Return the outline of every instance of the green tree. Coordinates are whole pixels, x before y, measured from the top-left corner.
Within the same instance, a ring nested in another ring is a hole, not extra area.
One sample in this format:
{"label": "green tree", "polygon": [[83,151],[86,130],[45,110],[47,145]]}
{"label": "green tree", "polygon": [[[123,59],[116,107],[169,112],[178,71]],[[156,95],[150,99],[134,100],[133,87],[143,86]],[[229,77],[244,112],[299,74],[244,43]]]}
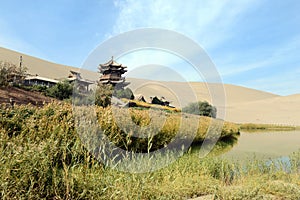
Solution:
{"label": "green tree", "polygon": [[102,106],[102,107],[106,107],[110,105],[111,105],[111,100],[113,92],[113,86],[108,84],[103,84],[99,83],[95,91],[95,105]]}
{"label": "green tree", "polygon": [[8,62],[4,61],[0,61],[0,86],[6,86],[11,82],[13,81],[12,76],[17,70],[17,66],[15,64]]}
{"label": "green tree", "polygon": [[214,106],[210,105],[207,101],[201,101],[197,102],[194,102],[189,104],[181,110],[184,112],[197,115],[206,116],[216,118],[217,110]]}
{"label": "green tree", "polygon": [[27,72],[27,68],[21,65],[18,68],[15,64],[5,61],[0,61],[0,86],[6,86],[10,83],[16,83],[18,84],[22,83],[25,77]]}
{"label": "green tree", "polygon": [[46,90],[46,95],[52,97],[56,98],[60,100],[69,99],[71,96],[73,92],[73,84],[72,84],[67,81],[63,81],[56,84],[56,85],[51,87]]}
{"label": "green tree", "polygon": [[134,99],[134,97],[133,93],[130,88],[125,88],[127,89],[122,88],[120,89],[115,89],[113,93],[114,96],[120,99],[120,98],[133,99]]}

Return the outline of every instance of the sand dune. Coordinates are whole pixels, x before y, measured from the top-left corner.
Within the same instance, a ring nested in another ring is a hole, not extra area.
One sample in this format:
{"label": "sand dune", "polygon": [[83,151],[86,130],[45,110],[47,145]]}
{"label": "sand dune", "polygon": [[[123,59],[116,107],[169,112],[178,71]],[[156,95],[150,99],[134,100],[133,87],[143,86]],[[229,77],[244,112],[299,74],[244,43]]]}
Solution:
{"label": "sand dune", "polygon": [[250,102],[246,102],[230,106],[227,107],[227,113],[226,120],[237,122],[241,122],[264,123],[282,125],[291,125],[300,126],[300,94],[294,95],[282,97],[278,97]]}
{"label": "sand dune", "polygon": [[135,93],[143,94],[146,98],[150,96],[163,96],[167,99],[172,101],[173,105],[178,106],[184,106],[191,102],[195,102],[197,100],[205,100],[214,104],[219,112],[225,111],[226,113],[225,120],[240,123],[262,123],[282,125],[300,125],[300,94],[298,94],[287,96],[281,96],[270,93],[233,85],[225,84],[223,85],[225,93],[225,102],[221,101],[222,93],[216,93],[215,99],[213,102],[211,93],[215,92],[209,90],[209,84],[211,90],[223,88],[221,86],[216,84],[196,83],[168,82],[143,80],[139,79],[127,79],[132,83],[128,86],[131,87]]}
{"label": "sand dune", "polygon": [[[28,69],[28,73],[32,75],[36,75],[36,74],[43,77],[54,79],[60,79],[65,78],[70,74],[70,70],[76,71],[80,71],[81,72],[83,77],[87,79],[93,80],[97,80],[99,76],[99,74],[95,72],[88,71],[83,69],[79,70],[79,69],[74,67],[63,65],[58,64],[46,61],[41,59],[26,55],[22,53],[17,52],[3,48],[0,47],[0,60],[4,61],[8,61],[18,65],[19,67],[20,56],[24,57],[23,58],[23,65],[27,67]],[[95,68],[97,67],[96,65]]]}
{"label": "sand dune", "polygon": [[[126,80],[132,83],[128,86],[137,94],[143,94],[148,101],[150,101],[150,96],[162,96],[171,101],[173,105],[181,107],[198,100],[205,100],[214,104],[217,108],[219,113],[226,111],[226,120],[234,122],[247,123],[247,122],[260,123],[279,124],[296,125],[300,126],[300,94],[296,94],[284,97],[274,94],[248,88],[227,84],[222,85],[218,84],[210,84],[195,82],[188,83],[180,82],[172,82],[154,81],[130,78]],[[54,79],[58,79],[67,77],[71,70],[79,71],[78,68],[53,63],[20,53],[6,49],[0,47],[0,59],[18,64],[20,56],[23,55],[23,64],[27,67],[30,74],[37,74],[41,76]],[[99,73],[86,70],[80,70],[84,78],[91,80],[98,80]]]}
{"label": "sand dune", "polygon": [[248,88],[227,84],[222,85],[218,84],[209,84],[201,82],[193,82],[189,83],[179,82],[168,82],[147,80],[130,78],[127,78],[127,80],[132,83],[128,86],[136,93],[144,94],[147,98],[147,96],[159,95],[164,96],[171,100],[177,102],[171,95],[171,93],[177,94],[177,98],[181,98],[184,105],[186,105],[186,103],[193,102],[195,96],[200,100],[205,100],[209,102],[218,101],[218,98],[221,98],[222,95],[225,95],[225,99],[226,105],[231,105],[239,103],[254,101],[271,98],[278,97],[280,96],[278,95]]}

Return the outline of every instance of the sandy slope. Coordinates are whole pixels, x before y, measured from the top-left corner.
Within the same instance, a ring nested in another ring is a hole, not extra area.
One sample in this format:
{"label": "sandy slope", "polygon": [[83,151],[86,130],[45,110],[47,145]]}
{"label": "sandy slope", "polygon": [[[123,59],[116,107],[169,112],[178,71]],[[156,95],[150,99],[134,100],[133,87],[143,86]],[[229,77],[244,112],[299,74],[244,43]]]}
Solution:
{"label": "sandy slope", "polygon": [[[226,110],[226,120],[237,122],[271,123],[278,124],[300,125],[300,94],[297,94],[284,97],[266,92],[238,86],[226,84],[222,85],[218,84],[209,84],[201,83],[165,82],[144,80],[129,78],[126,80],[132,83],[128,86],[134,91],[135,94],[143,94],[149,102],[151,96],[164,96],[166,99],[171,101],[174,106],[184,106],[191,102],[199,100],[206,100],[212,103],[217,107],[219,114]],[[0,60],[6,60],[18,64],[20,55],[22,55],[24,65],[28,67],[29,73],[55,79],[64,78],[68,76],[70,70],[78,71],[78,68],[56,64],[16,52],[4,48],[0,48]],[[98,73],[85,70],[80,70],[84,78],[92,80],[98,80],[99,76]]]}
{"label": "sandy slope", "polygon": [[243,87],[226,84],[223,85],[225,93],[225,104],[222,100],[223,92],[217,92],[213,101],[212,98],[212,93],[221,89],[223,89],[222,86],[215,84],[211,84],[210,87],[204,83],[193,83],[171,82],[150,81],[137,79],[127,79],[131,82],[130,86],[136,94],[142,94],[147,97],[161,94],[163,96],[167,99],[172,101],[173,105],[185,105],[190,102],[193,102],[197,100],[206,100],[213,103],[217,108],[220,113],[225,110],[226,114],[225,120],[229,121],[243,123],[249,122],[254,123],[263,123],[283,125],[300,125],[300,94],[298,94],[287,96],[281,96],[265,92]]}
{"label": "sandy slope", "polygon": [[[20,56],[24,57],[23,58],[23,65],[27,67],[28,69],[28,73],[32,75],[36,75],[37,74],[40,76],[53,79],[60,79],[65,78],[70,74],[70,70],[79,71],[79,69],[74,67],[63,65],[58,64],[50,62],[30,56],[20,53],[3,48],[0,47],[0,60],[12,62],[12,63],[19,65]],[[90,79],[93,80],[93,79],[97,80],[99,75],[98,73],[93,72],[85,70],[80,70],[84,78]],[[97,67],[96,65],[95,68]]]}
{"label": "sandy slope", "polygon": [[282,97],[278,97],[262,100],[251,102],[246,102],[234,105],[227,107],[227,115],[226,119],[230,121],[239,122],[267,123],[273,124],[284,125],[295,125],[300,126],[300,94]]}
{"label": "sandy slope", "polygon": [[[248,88],[227,84],[222,85],[218,84],[209,84],[201,82],[193,82],[189,83],[179,82],[167,82],[146,80],[130,78],[126,79],[132,83],[128,86],[137,94],[140,93],[145,95],[146,97],[156,95],[163,94],[163,96],[177,103],[177,102],[174,98],[179,98],[184,105],[189,102],[193,102],[195,98],[201,100],[205,100],[211,102],[218,103],[218,102],[222,103],[220,99],[225,97],[226,105],[230,105],[240,103],[247,102],[276,97],[278,97],[278,95]],[[173,92],[173,96],[171,95]]]}

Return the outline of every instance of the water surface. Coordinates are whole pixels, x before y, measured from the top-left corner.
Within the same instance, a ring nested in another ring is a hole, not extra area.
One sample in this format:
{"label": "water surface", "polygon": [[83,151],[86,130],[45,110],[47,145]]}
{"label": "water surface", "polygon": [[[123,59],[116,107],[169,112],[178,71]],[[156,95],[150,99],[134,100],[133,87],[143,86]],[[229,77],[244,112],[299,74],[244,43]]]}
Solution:
{"label": "water surface", "polygon": [[222,155],[223,157],[235,159],[250,159],[254,157],[257,158],[267,159],[272,158],[278,158],[288,156],[292,154],[293,152],[297,152],[300,148],[300,130],[296,131],[272,131],[246,132],[242,132],[237,142],[230,151],[227,152]]}

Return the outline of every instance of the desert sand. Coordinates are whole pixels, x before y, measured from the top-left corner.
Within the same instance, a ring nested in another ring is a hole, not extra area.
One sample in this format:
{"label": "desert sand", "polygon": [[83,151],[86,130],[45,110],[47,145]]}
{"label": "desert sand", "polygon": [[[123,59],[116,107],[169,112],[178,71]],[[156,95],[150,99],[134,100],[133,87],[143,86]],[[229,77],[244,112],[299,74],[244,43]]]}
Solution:
{"label": "desert sand", "polygon": [[[205,100],[216,106],[218,111],[218,117],[223,118],[228,121],[242,123],[260,123],[288,125],[295,125],[300,126],[300,94],[296,94],[287,96],[282,96],[266,92],[229,84],[209,84],[198,82],[193,82],[189,83],[183,82],[174,82],[154,81],[132,78],[127,78],[127,81],[131,83],[129,86],[135,94],[142,94],[149,102],[151,96],[163,97],[171,102],[174,106],[181,107],[198,100]],[[0,60],[7,61],[18,64],[20,56],[23,55],[23,64],[28,68],[28,72],[33,75],[37,74],[44,77],[55,79],[60,79],[65,78],[70,74],[70,70],[81,72],[83,78],[96,81],[100,75],[97,71],[97,65],[94,71],[85,70],[74,67],[57,64],[3,48],[0,48]]]}
{"label": "desert sand", "polygon": [[[0,61],[7,61],[15,64],[19,67],[20,57],[22,55],[23,65],[28,68],[27,72],[31,75],[39,75],[39,76],[48,78],[53,79],[61,79],[65,78],[70,74],[70,70],[76,71],[80,71],[82,74],[82,76],[86,78],[91,80],[98,79],[99,75],[98,73],[86,70],[73,67],[64,65],[62,65],[50,62],[37,58],[21,53],[10,50],[3,48],[0,47]],[[95,71],[97,70],[95,67]]]}
{"label": "desert sand", "polygon": [[[174,106],[182,105],[184,106],[191,102],[198,100],[205,100],[211,103],[217,107],[218,112],[225,111],[225,120],[240,123],[258,123],[282,125],[287,125],[300,126],[300,94],[298,94],[287,96],[280,96],[275,94],[234,85],[225,84],[223,85],[225,96],[224,102],[222,99],[223,95],[222,92],[216,93],[214,97],[212,94],[214,89],[222,89],[222,86],[215,84],[195,83],[150,81],[137,79],[127,79],[132,83],[128,86],[130,87],[139,94],[143,94],[146,98],[150,96],[163,96],[172,102]],[[209,89],[208,85],[212,85]]]}

